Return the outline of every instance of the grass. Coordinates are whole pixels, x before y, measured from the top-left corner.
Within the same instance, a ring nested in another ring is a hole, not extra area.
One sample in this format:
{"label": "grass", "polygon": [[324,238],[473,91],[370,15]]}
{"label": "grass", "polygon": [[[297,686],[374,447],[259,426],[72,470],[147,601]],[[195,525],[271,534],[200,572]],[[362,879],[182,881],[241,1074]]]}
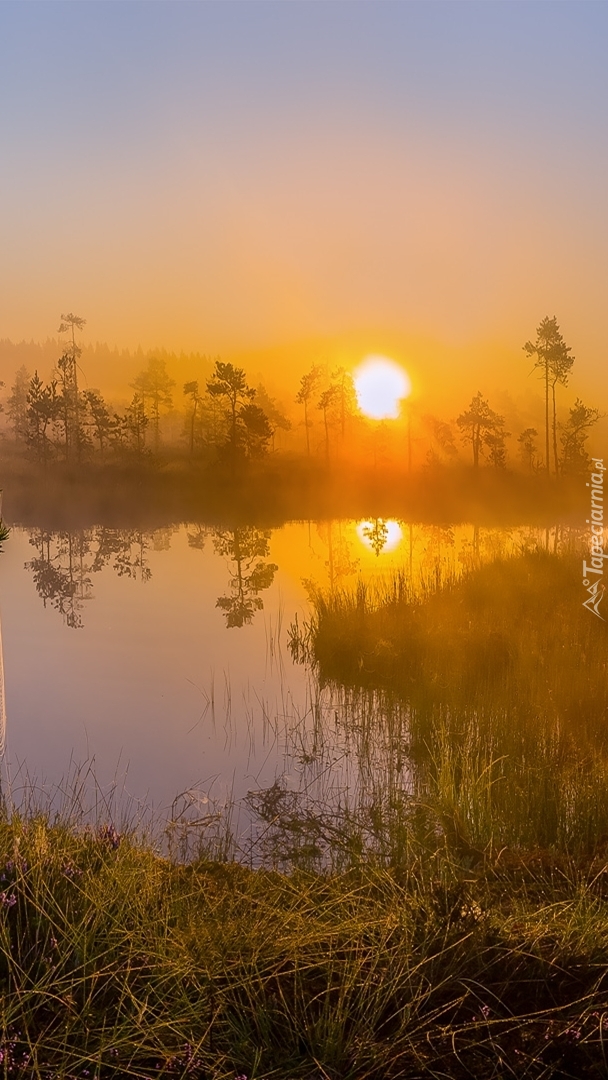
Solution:
{"label": "grass", "polygon": [[584,609],[579,556],[535,552],[482,566],[459,580],[448,580],[433,589],[429,583],[414,595],[403,578],[396,578],[373,592],[361,584],[355,592],[313,593],[313,616],[308,627],[292,629],[292,652],[313,661],[322,683],[347,687],[351,697],[369,696],[368,714],[387,715],[407,749],[413,791],[435,808],[454,844],[475,859],[506,846],[520,849],[551,848],[577,855],[592,855],[608,839],[608,661],[606,624]]}
{"label": "grass", "polygon": [[133,836],[117,834],[112,827],[79,829],[38,816],[25,821],[17,815],[0,825],[0,968],[2,1023],[1,1061],[4,1075],[53,1078],[92,1077],[300,1078],[304,1080],[411,1077],[604,1077],[605,1026],[608,1021],[608,862],[603,858],[576,860],[539,851],[522,856],[510,851],[473,870],[455,856],[443,839],[425,831],[414,813],[407,828],[407,856],[391,866],[370,858],[355,860],[339,873],[279,872],[198,858],[187,865],[173,863]]}
{"label": "grass", "polygon": [[[68,810],[41,813],[32,802],[0,819],[0,1066],[5,1076],[53,1080],[190,1077],[199,1080],[392,1080],[396,1078],[595,1078],[608,1074],[608,812],[606,628],[582,607],[579,559],[537,553],[479,568],[461,580],[430,583],[414,596],[401,578],[377,592],[315,594],[312,622],[292,630],[292,651],[309,656],[333,695],[363,778],[356,799],[307,800],[277,783],[249,797],[249,810],[257,817],[256,846],[240,856],[231,838],[202,828],[199,848],[170,830],[165,848],[133,828],[81,821]],[[333,754],[332,738],[315,727],[313,740]],[[302,751],[322,775],[326,766],[303,742]]]}
{"label": "grass", "polygon": [[436,704],[459,708],[470,703],[495,705],[498,698],[515,708],[544,709],[551,702],[567,718],[606,710],[608,703],[608,686],[605,681],[607,632],[604,624],[581,606],[586,595],[581,583],[581,559],[576,554],[559,556],[539,551],[496,560],[457,578],[423,580],[416,590],[402,573],[373,587],[361,581],[354,590],[312,591],[313,615],[309,626],[292,640],[294,648],[302,647],[318,667],[322,680],[362,688],[384,688],[421,709]]}

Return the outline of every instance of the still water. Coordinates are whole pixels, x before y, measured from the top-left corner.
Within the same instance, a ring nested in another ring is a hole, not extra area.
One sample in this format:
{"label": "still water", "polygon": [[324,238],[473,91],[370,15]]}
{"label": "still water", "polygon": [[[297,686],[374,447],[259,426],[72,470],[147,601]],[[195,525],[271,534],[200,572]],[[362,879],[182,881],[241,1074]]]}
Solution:
{"label": "still water", "polygon": [[[195,792],[199,804],[218,805],[272,785],[276,779],[295,789],[311,782],[311,766],[342,790],[362,782],[353,753],[353,725],[329,690],[320,691],[310,671],[292,662],[286,642],[290,622],[307,619],[310,582],[326,588],[347,587],[401,570],[415,578],[441,568],[458,574],[474,559],[487,560],[537,542],[537,533],[529,528],[479,530],[468,524],[451,528],[380,520],[368,522],[291,523],[269,531],[249,526],[226,528],[185,524],[149,532],[95,528],[73,533],[13,528],[0,560],[0,608],[3,635],[7,734],[4,781],[16,794],[24,783],[35,783],[41,792],[53,790],[77,764],[90,763],[102,790],[117,781],[122,797],[166,815],[180,792]],[[322,753],[319,746],[320,717],[325,717]]]}

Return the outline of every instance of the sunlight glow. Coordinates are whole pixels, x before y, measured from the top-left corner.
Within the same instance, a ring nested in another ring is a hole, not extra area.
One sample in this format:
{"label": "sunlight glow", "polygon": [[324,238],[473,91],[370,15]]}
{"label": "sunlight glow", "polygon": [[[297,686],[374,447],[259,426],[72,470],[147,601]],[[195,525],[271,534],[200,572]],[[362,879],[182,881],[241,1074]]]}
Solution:
{"label": "sunlight glow", "polygon": [[397,522],[393,520],[379,519],[375,521],[362,521],[356,527],[357,534],[361,542],[377,555],[393,551],[400,544],[403,535],[401,528]]}
{"label": "sunlight glow", "polygon": [[399,414],[400,402],[411,393],[411,382],[407,374],[401,366],[387,357],[372,355],[366,358],[353,374],[359,408],[371,419],[396,419]]}

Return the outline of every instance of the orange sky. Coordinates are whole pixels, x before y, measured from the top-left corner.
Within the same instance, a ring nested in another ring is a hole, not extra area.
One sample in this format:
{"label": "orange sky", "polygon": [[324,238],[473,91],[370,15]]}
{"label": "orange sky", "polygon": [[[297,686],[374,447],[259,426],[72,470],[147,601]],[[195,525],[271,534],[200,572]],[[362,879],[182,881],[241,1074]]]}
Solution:
{"label": "orange sky", "polygon": [[325,353],[329,361],[356,364],[366,352],[388,352],[404,362],[422,389],[432,382],[436,393],[466,381],[515,388],[528,376],[521,347],[545,314],[555,315],[576,356],[581,393],[607,392],[603,314],[608,282],[608,241],[605,203],[608,157],[600,135],[608,81],[600,42],[608,21],[604,5],[546,4],[269,5],[255,2],[243,5],[4,5],[0,11],[0,90],[14,105],[0,123],[4,152],[0,270],[0,338],[43,340],[57,330],[59,313],[70,309],[87,318],[85,338],[130,347],[195,350],[260,366],[279,381]]}

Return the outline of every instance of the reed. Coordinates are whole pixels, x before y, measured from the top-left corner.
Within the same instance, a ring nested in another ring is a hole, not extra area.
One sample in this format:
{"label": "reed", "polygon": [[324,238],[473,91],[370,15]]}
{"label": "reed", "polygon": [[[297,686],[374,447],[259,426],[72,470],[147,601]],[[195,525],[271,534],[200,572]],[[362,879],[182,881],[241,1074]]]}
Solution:
{"label": "reed", "polygon": [[291,628],[291,653],[312,662],[323,685],[376,696],[376,715],[401,716],[402,744],[407,750],[417,796],[430,802],[455,841],[469,846],[472,852],[507,847],[549,847],[588,855],[603,845],[608,837],[608,669],[606,624],[584,609],[578,557],[535,552],[480,567],[462,578],[423,583],[415,592],[401,575],[373,590],[360,584],[354,592],[312,593],[313,612],[309,625]]}
{"label": "reed", "polygon": [[1,1058],[4,1075],[47,1078],[183,1077],[377,1080],[400,1077],[450,1077],[512,1075],[533,1077],[602,1075],[608,951],[607,864],[603,859],[578,860],[535,852],[523,858],[509,852],[472,869],[418,820],[407,828],[407,857],[391,866],[357,856],[340,872],[251,870],[235,862],[218,863],[201,856],[187,865],[174,863],[128,832],[120,835],[111,824],[89,827],[15,814],[0,825],[0,902]]}
{"label": "reed", "polygon": [[[0,1061],[4,1076],[53,1080],[192,1077],[198,1080],[389,1080],[394,1078],[599,1077],[606,1075],[608,927],[608,771],[606,763],[605,627],[581,607],[574,561],[537,555],[494,563],[463,578],[424,582],[414,595],[403,577],[372,591],[315,596],[311,623],[291,629],[292,650],[313,660],[322,684],[311,727],[293,725],[290,752],[302,761],[304,788],[292,793],[280,781],[247,797],[255,827],[244,845],[236,827],[239,807],[198,820],[198,809],[179,796],[164,831],[114,818],[112,797],[88,803],[80,778],[56,805],[27,792],[18,805],[7,805],[0,819]],[[356,788],[341,787],[330,767],[343,746],[356,763]]]}

